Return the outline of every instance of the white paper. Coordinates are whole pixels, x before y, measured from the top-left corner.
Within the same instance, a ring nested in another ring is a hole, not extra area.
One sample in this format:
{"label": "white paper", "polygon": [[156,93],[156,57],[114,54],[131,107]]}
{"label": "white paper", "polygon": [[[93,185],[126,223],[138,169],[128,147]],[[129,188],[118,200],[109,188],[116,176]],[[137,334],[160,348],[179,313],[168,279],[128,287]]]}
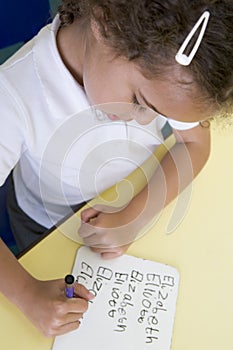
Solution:
{"label": "white paper", "polygon": [[93,253],[88,247],[81,247],[78,251],[73,270],[73,274],[79,282],[94,292],[96,296],[93,302],[89,302],[89,307],[82,320],[79,329],[70,333],[56,337],[52,350],[79,350],[80,348],[88,350],[122,350],[170,350],[172,335],[179,281],[179,272],[173,267],[159,263],[125,255],[113,260],[102,260],[99,254]]}

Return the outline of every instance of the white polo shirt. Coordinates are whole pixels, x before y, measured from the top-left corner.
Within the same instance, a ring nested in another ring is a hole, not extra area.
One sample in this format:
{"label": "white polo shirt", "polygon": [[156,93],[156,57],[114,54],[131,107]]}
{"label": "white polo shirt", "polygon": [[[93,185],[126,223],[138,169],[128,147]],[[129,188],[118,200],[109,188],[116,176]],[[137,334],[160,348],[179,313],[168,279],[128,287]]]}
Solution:
{"label": "white polo shirt", "polygon": [[[56,46],[56,35],[59,25],[57,16],[52,24],[43,28],[38,35],[23,47],[0,68],[0,185],[2,185],[10,172],[14,167],[14,178],[17,201],[22,210],[37,222],[46,227],[50,227],[70,212],[70,205],[74,205],[92,198],[98,193],[112,185],[128,174],[141,164],[162,141],[161,130],[167,119],[160,116],[148,125],[142,126],[133,121],[127,123],[122,121],[112,121],[103,114],[90,107],[84,90],[75,80],[67,69],[62,61]],[[169,120],[170,125],[177,129],[188,129],[194,127],[199,123],[183,123]]]}

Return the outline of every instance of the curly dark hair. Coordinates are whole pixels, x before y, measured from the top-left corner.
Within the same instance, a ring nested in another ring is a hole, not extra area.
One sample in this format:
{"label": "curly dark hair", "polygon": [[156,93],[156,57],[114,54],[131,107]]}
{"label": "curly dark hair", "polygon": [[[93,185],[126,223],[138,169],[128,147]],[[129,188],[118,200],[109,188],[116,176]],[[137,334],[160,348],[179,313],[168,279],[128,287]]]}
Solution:
{"label": "curly dark hair", "polygon": [[108,45],[114,49],[117,55],[122,55],[139,64],[145,76],[151,77],[164,74],[168,68],[176,65],[175,56],[182,43],[202,13],[207,9],[210,13],[210,18],[205,35],[195,57],[189,66],[182,68],[191,74],[206,98],[220,105],[232,105],[233,99],[233,0],[127,0],[63,0],[59,10],[61,26],[66,26],[78,19],[83,19],[89,23],[92,18],[96,20]]}

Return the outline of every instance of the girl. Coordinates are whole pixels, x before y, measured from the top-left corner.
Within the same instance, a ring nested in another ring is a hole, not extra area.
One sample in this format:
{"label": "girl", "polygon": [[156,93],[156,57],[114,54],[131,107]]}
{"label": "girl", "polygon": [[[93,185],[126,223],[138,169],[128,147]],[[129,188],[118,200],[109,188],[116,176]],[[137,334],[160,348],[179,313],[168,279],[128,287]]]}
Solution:
{"label": "girl", "polygon": [[[225,0],[194,1],[98,0],[63,0],[53,24],[43,29],[38,35],[2,66],[0,83],[1,95],[0,180],[2,185],[10,172],[14,168],[13,181],[9,197],[9,210],[13,232],[21,249],[25,248],[36,236],[58,221],[66,212],[58,190],[61,182],[69,205],[74,206],[90,199],[95,195],[93,179],[85,177],[90,173],[91,160],[96,160],[96,169],[105,164],[99,173],[95,172],[98,190],[107,188],[132,170],[132,163],[141,163],[145,157],[142,148],[152,150],[158,145],[164,123],[168,122],[177,136],[177,143],[172,150],[172,154],[167,155],[147,186],[124,208],[117,212],[106,212],[101,208],[90,208],[82,212],[83,223],[79,231],[86,244],[106,258],[112,258],[123,254],[138,231],[185,187],[202,168],[207,161],[210,149],[209,119],[232,106],[233,88],[233,33],[232,28],[233,2]],[[28,275],[1,241],[1,279],[7,282],[1,288],[2,293],[18,306],[40,331],[49,336],[61,334],[79,327],[79,319],[87,307],[87,301],[92,297],[84,287],[76,285],[78,298],[68,302],[64,295],[64,284],[62,280],[41,282]],[[104,112],[104,121],[86,112],[88,106],[101,105],[100,109]],[[59,153],[64,161],[64,172],[56,184],[60,160],[55,157]],[[106,162],[102,157],[110,149],[110,161],[115,153],[116,163]],[[71,131],[77,136],[78,144],[68,143]],[[76,172],[80,170],[80,186],[75,186]],[[74,149],[65,156],[70,145]],[[123,155],[130,161],[124,164]],[[178,177],[182,174],[181,184]],[[76,113],[76,118],[70,118]]]}

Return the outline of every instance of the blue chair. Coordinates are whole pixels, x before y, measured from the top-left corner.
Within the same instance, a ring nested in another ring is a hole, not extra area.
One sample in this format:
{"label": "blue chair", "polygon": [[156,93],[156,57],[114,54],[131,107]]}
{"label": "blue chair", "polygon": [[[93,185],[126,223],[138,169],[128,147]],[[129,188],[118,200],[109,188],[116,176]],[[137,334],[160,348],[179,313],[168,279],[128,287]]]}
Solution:
{"label": "blue chair", "polygon": [[48,22],[51,16],[50,13],[50,7],[49,0],[17,0],[13,1],[6,1],[2,2],[1,6],[0,17],[0,48],[4,48],[10,45],[20,42],[25,42],[32,38],[39,30],[43,26]]}
{"label": "blue chair", "polygon": [[0,8],[0,65],[7,59],[25,43],[38,33],[40,29],[51,21],[52,15],[56,13],[56,10],[60,0],[13,0],[9,1],[2,1]]}

